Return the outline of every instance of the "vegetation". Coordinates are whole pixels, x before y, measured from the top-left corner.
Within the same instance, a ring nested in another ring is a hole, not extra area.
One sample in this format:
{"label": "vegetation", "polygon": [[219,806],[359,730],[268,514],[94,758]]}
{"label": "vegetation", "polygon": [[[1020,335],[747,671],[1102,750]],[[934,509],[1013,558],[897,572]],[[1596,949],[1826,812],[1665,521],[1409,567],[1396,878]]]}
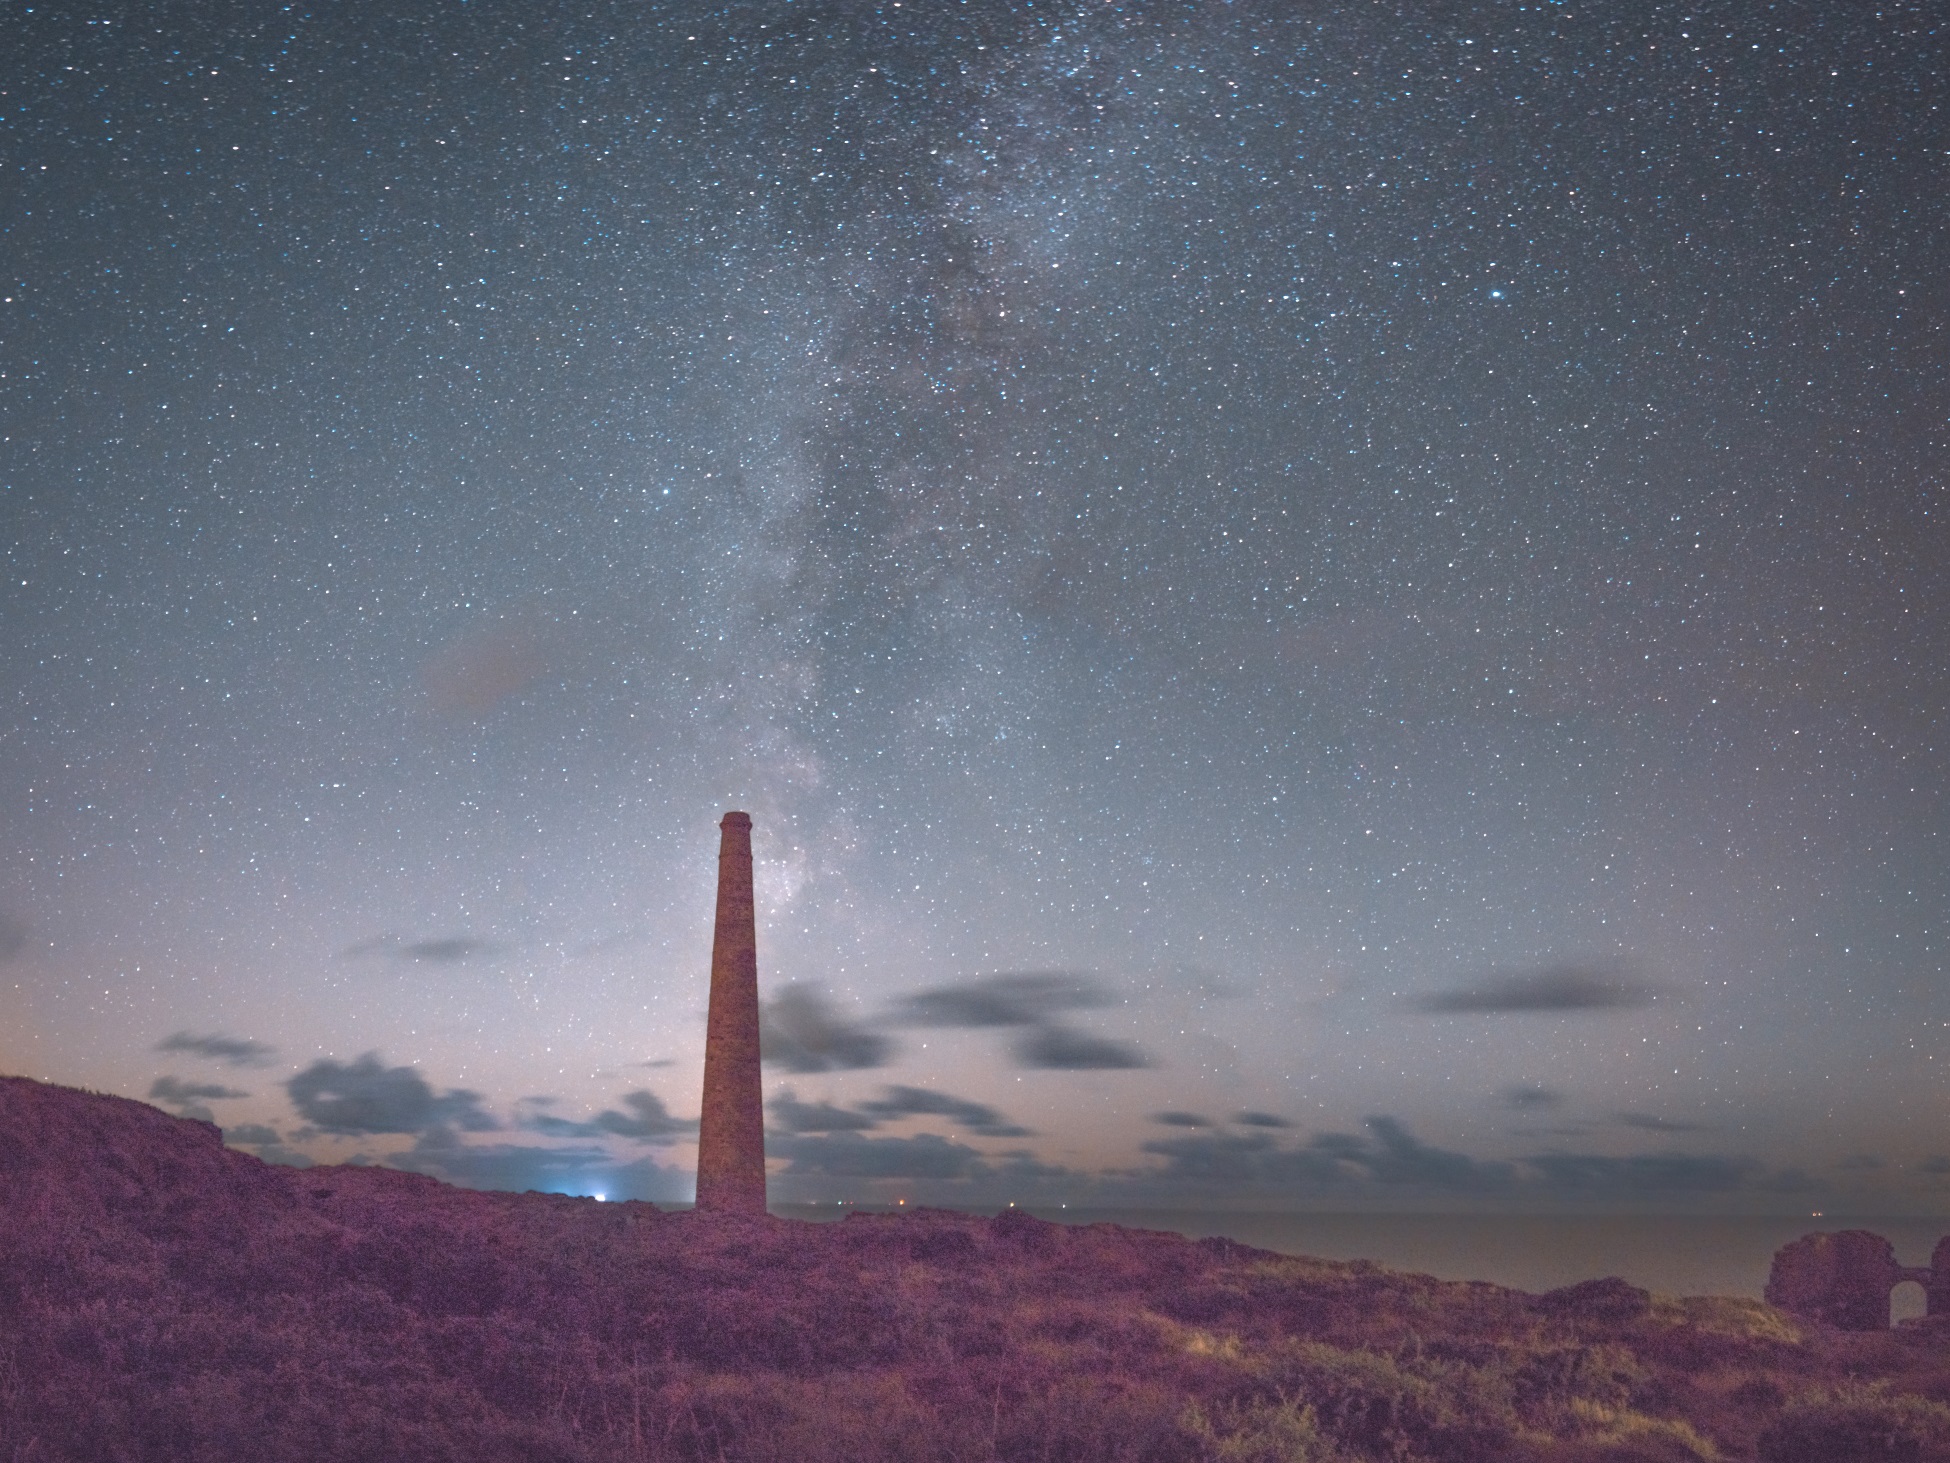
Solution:
{"label": "vegetation", "polygon": [[1355,1460],[1514,1460],[1520,1463],[1681,1463],[1685,1460],[1950,1459],[1950,1386],[1942,1333],[1923,1323],[1881,1336],[1811,1333],[1757,1302],[1657,1299],[1615,1280],[1538,1296],[1103,1225],[1067,1229],[1012,1212],[990,1220],[946,1212],[854,1216],[835,1224],[727,1220],[556,1196],[471,1193],[390,1169],[277,1169],[222,1148],[217,1131],[126,1101],[0,1078],[0,1463],[63,1460],[417,1460],[720,1463],[982,1463],[1351,1463]]}

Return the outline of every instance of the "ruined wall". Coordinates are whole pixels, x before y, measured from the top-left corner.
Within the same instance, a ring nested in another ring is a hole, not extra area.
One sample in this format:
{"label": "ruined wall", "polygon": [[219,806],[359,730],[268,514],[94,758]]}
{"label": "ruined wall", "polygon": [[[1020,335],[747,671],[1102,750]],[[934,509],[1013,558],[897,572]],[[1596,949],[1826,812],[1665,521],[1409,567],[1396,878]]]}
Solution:
{"label": "ruined wall", "polygon": [[1925,1287],[1930,1315],[1950,1314],[1950,1236],[1938,1245],[1930,1268],[1903,1267],[1896,1260],[1892,1244],[1883,1237],[1865,1230],[1810,1234],[1781,1248],[1774,1257],[1764,1297],[1769,1303],[1806,1319],[1850,1331],[1885,1330],[1889,1325],[1891,1292],[1898,1283],[1914,1279]]}

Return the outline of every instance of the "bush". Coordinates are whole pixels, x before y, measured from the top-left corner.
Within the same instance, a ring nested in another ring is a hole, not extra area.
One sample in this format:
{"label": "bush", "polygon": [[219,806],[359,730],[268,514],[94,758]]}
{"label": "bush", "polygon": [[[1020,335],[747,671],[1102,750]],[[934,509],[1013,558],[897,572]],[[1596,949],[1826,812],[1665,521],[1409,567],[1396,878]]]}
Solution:
{"label": "bush", "polygon": [[1912,1396],[1891,1394],[1883,1384],[1847,1383],[1805,1394],[1791,1402],[1757,1440],[1758,1454],[1767,1463],[1903,1463],[1938,1456],[1950,1445],[1950,1408]]}

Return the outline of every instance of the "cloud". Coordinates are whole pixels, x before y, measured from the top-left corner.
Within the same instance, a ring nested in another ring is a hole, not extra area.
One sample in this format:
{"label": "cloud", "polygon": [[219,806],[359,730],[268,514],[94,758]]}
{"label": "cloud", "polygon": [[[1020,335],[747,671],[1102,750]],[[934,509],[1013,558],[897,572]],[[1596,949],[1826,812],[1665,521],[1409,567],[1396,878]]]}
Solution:
{"label": "cloud", "polygon": [[841,1131],[863,1131],[877,1127],[882,1119],[869,1114],[822,1103],[801,1103],[791,1089],[786,1089],[773,1099],[770,1108],[775,1128],[787,1134],[826,1133]]}
{"label": "cloud", "polygon": [[1013,1053],[1019,1065],[1035,1069],[1062,1070],[1102,1070],[1143,1068],[1153,1064],[1141,1050],[1128,1044],[1094,1036],[1063,1026],[1050,1024],[1035,1028],[1014,1043]]}
{"label": "cloud", "polygon": [[892,1084],[882,1089],[884,1095],[849,1109],[826,1103],[804,1103],[788,1088],[772,1101],[771,1110],[777,1130],[787,1134],[859,1132],[910,1116],[940,1116],[975,1135],[989,1137],[1031,1137],[1031,1130],[1012,1122],[987,1105],[932,1090]]}
{"label": "cloud", "polygon": [[962,1179],[988,1172],[978,1150],[928,1133],[906,1138],[868,1138],[852,1132],[836,1132],[822,1135],[786,1135],[768,1142],[768,1151],[789,1159],[786,1175],[816,1175],[862,1179]]}
{"label": "cloud", "polygon": [[969,983],[939,987],[911,994],[898,1002],[888,1018],[895,1024],[920,1027],[983,1028],[1039,1025],[1056,1012],[1106,1006],[1111,998],[1092,976],[1066,972],[1005,973]]}
{"label": "cloud", "polygon": [[1430,1147],[1413,1138],[1398,1120],[1386,1115],[1367,1118],[1366,1125],[1379,1141],[1375,1147],[1355,1160],[1365,1165],[1376,1182],[1455,1191],[1484,1192],[1506,1190],[1514,1184],[1515,1172],[1509,1163],[1474,1159],[1466,1154]]}
{"label": "cloud", "polygon": [[761,1013],[760,1043],[763,1061],[799,1073],[885,1066],[893,1049],[889,1038],[844,1021],[816,986],[795,984],[784,987]]}
{"label": "cloud", "polygon": [[1523,1161],[1540,1175],[1544,1186],[1559,1193],[1585,1196],[1630,1197],[1650,1192],[1719,1192],[1743,1187],[1755,1179],[1762,1167],[1753,1159],[1721,1156],[1697,1156],[1674,1153],[1635,1155],[1620,1157],[1590,1154],[1549,1153],[1530,1157]]}
{"label": "cloud", "polygon": [[221,1100],[248,1097],[250,1093],[214,1084],[185,1082],[175,1076],[165,1075],[156,1079],[149,1092],[149,1100],[167,1106],[179,1116],[209,1122],[214,1120],[211,1110],[203,1104],[207,1100]]}
{"label": "cloud", "polygon": [[[1710,1195],[1740,1190],[1799,1194],[1820,1186],[1798,1170],[1771,1170],[1756,1159],[1741,1156],[1658,1153],[1619,1156],[1557,1150],[1507,1162],[1439,1148],[1417,1139],[1397,1117],[1376,1114],[1366,1120],[1364,1133],[1317,1132],[1295,1145],[1266,1130],[1193,1130],[1143,1143],[1142,1151],[1165,1161],[1158,1167],[1118,1175],[1115,1184],[1127,1200],[1155,1200],[1169,1191],[1259,1190],[1300,1194],[1392,1191],[1529,1202],[1597,1199],[1622,1202],[1652,1196]],[[1934,1171],[1950,1175],[1950,1158],[1936,1160]]]}
{"label": "cloud", "polygon": [[1168,1186],[1200,1188],[1255,1186],[1312,1187],[1343,1185],[1354,1177],[1331,1153],[1283,1150],[1269,1134],[1261,1132],[1244,1133],[1202,1132],[1179,1137],[1147,1141],[1141,1151],[1167,1159],[1164,1169],[1143,1177],[1163,1180]]}
{"label": "cloud", "polygon": [[1885,1160],[1876,1155],[1868,1153],[1858,1153],[1839,1160],[1834,1166],[1838,1169],[1846,1171],[1869,1171],[1883,1169],[1886,1165]]}
{"label": "cloud", "polygon": [[983,1104],[922,1088],[896,1085],[884,1089],[885,1097],[859,1104],[863,1113],[885,1118],[894,1118],[913,1115],[931,1115],[945,1117],[974,1134],[993,1137],[1031,1137],[1031,1130],[1010,1122],[995,1110]]}
{"label": "cloud", "polygon": [[1273,1129],[1283,1129],[1293,1127],[1291,1121],[1277,1115],[1265,1112],[1248,1110],[1235,1114],[1232,1121],[1242,1126]]}
{"label": "cloud", "polygon": [[1303,1148],[1286,1148],[1269,1131],[1195,1133],[1144,1143],[1141,1151],[1167,1159],[1163,1170],[1136,1176],[1139,1181],[1154,1180],[1190,1187],[1262,1187],[1292,1190],[1342,1188],[1363,1183],[1455,1193],[1489,1194],[1510,1191],[1518,1182],[1514,1166],[1431,1147],[1414,1138],[1396,1118],[1380,1115],[1366,1121],[1372,1137],[1332,1132],[1316,1133]]}
{"label": "cloud", "polygon": [[465,936],[416,941],[403,945],[397,953],[401,960],[446,964],[460,963],[478,957],[489,957],[499,953],[501,949],[499,945]]}
{"label": "cloud", "polygon": [[187,1083],[173,1076],[166,1075],[156,1079],[150,1090],[149,1096],[152,1101],[181,1102],[199,1099],[221,1100],[248,1097],[248,1092],[229,1088],[214,1083]]}
{"label": "cloud", "polygon": [[222,1062],[232,1066],[264,1066],[278,1050],[270,1045],[247,1038],[233,1037],[214,1033],[201,1036],[179,1030],[164,1039],[155,1046],[156,1051],[184,1053]]}
{"label": "cloud", "polygon": [[391,1166],[436,1177],[473,1189],[520,1192],[525,1190],[603,1196],[609,1200],[640,1199],[665,1202],[689,1197],[693,1181],[689,1172],[666,1167],[646,1158],[620,1164],[604,1149],[596,1147],[554,1147],[514,1144],[467,1144],[451,1127],[437,1126],[424,1132],[411,1150],[390,1160]]}
{"label": "cloud", "polygon": [[1680,1133],[1702,1131],[1702,1125],[1694,1123],[1666,1119],[1650,1114],[1629,1111],[1616,1114],[1615,1121],[1621,1125],[1646,1131],[1669,1133]]}
{"label": "cloud", "polygon": [[1151,1066],[1150,1058],[1131,1045],[1085,1034],[1051,1020],[1056,1013],[1110,1005],[1112,997],[1093,976],[1071,972],[1019,972],[1000,974],[980,980],[919,991],[900,999],[885,1018],[894,1025],[942,1028],[1028,1028],[1012,1047],[1019,1066],[1058,1070],[1104,1070]]}
{"label": "cloud", "polygon": [[1151,1121],[1165,1126],[1195,1129],[1206,1129],[1214,1126],[1211,1120],[1197,1113],[1179,1110],[1168,1110],[1151,1114]]}
{"label": "cloud", "polygon": [[1414,1006],[1423,1012],[1453,1014],[1489,1014],[1590,1011],[1635,1008],[1654,1000],[1654,993],[1641,983],[1599,968],[1565,964],[1530,971],[1493,975],[1478,984],[1430,994],[1415,1000]]}
{"label": "cloud", "polygon": [[660,1099],[648,1091],[638,1090],[626,1094],[620,1101],[627,1112],[604,1110],[595,1121],[608,1133],[649,1142],[667,1142],[696,1132],[700,1123],[695,1119],[679,1119],[669,1114]]}
{"label": "cloud", "polygon": [[[519,1121],[519,1125],[532,1131],[555,1137],[591,1137],[614,1135],[654,1144],[666,1144],[697,1132],[698,1120],[676,1118],[668,1113],[661,1099],[649,1091],[638,1090],[627,1094],[619,1101],[627,1111],[604,1110],[587,1122],[563,1119],[544,1112],[529,1111]],[[527,1103],[538,1106],[548,1103],[551,1099],[526,1099]]]}
{"label": "cloud", "polygon": [[1504,1088],[1499,1097],[1506,1106],[1522,1111],[1560,1107],[1565,1101],[1564,1095],[1560,1092],[1537,1085],[1520,1083]]}
{"label": "cloud", "polygon": [[264,1162],[298,1168],[312,1167],[313,1160],[308,1156],[285,1145],[281,1135],[275,1130],[263,1124],[242,1124],[222,1129],[225,1146],[247,1150]]}
{"label": "cloud", "polygon": [[397,936],[383,935],[360,941],[337,952],[336,959],[347,960],[386,957],[407,964],[459,964],[475,959],[490,959],[504,953],[506,947],[498,943],[463,935],[404,941]]}
{"label": "cloud", "polygon": [[265,1146],[282,1143],[281,1135],[273,1128],[260,1124],[242,1124],[222,1129],[226,1144],[246,1146]]}
{"label": "cloud", "polygon": [[0,910],[0,962],[12,961],[25,953],[31,931],[25,921],[4,910]]}
{"label": "cloud", "polygon": [[418,1133],[442,1126],[455,1126],[470,1131],[490,1131],[499,1126],[480,1106],[479,1093],[454,1089],[438,1097],[413,1067],[383,1068],[376,1053],[366,1053],[349,1065],[322,1058],[284,1084],[299,1115],[321,1132],[344,1134]]}

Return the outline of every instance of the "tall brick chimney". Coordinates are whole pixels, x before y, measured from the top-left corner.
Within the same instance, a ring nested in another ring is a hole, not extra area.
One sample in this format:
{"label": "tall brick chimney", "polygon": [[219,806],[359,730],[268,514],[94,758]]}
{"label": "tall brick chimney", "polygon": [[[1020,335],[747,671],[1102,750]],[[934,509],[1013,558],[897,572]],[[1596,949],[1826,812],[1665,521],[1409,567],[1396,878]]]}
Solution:
{"label": "tall brick chimney", "polygon": [[750,816],[733,810],[722,819],[715,932],[712,959],[695,1206],[701,1211],[763,1215],[767,1210],[760,1058],[759,1018]]}

